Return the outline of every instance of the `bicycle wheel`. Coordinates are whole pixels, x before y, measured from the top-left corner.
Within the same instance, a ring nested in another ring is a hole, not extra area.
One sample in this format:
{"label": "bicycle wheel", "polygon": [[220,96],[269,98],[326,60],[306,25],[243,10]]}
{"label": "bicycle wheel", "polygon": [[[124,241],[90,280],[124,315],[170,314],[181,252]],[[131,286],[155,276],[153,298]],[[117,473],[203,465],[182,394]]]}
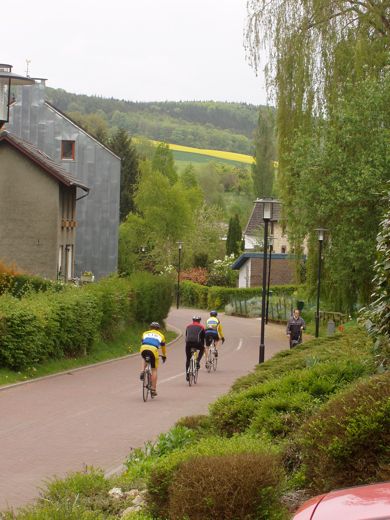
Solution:
{"label": "bicycle wheel", "polygon": [[197,360],[195,361],[194,359],[194,370],[193,379],[195,385],[197,383],[198,375]]}
{"label": "bicycle wheel", "polygon": [[190,387],[192,386],[193,382],[193,373],[194,375],[193,368],[193,357],[191,357],[189,367],[187,371],[188,379],[188,383]]}
{"label": "bicycle wheel", "polygon": [[207,359],[206,357],[207,369],[208,373],[210,373],[212,368],[212,357],[211,346],[209,349]]}
{"label": "bicycle wheel", "polygon": [[213,371],[215,372],[217,369],[218,357],[214,354],[216,353],[216,349],[214,348],[212,355],[213,359],[212,366],[213,364]]}
{"label": "bicycle wheel", "polygon": [[144,371],[144,377],[142,382],[143,384],[143,389],[142,387],[143,395],[143,399],[145,403],[147,401],[150,389],[150,373],[146,368]]}

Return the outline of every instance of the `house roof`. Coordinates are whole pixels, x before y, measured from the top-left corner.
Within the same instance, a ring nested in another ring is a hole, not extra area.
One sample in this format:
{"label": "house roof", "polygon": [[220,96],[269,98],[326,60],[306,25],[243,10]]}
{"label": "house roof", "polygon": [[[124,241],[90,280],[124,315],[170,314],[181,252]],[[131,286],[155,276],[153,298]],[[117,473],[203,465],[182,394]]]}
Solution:
{"label": "house roof", "polygon": [[62,184],[68,187],[74,186],[78,187],[87,192],[89,192],[89,188],[74,177],[46,154],[30,143],[6,131],[0,131],[0,142],[6,142],[26,156]]}
{"label": "house roof", "polygon": [[[249,253],[244,253],[230,266],[234,270],[238,270],[251,258],[259,258],[263,259],[264,257],[264,253],[262,252],[251,252]],[[295,258],[291,255],[286,253],[285,254],[281,253],[272,253],[272,260],[288,259]]]}
{"label": "house roof", "polygon": [[[244,235],[257,235],[261,227],[263,227],[264,223],[262,215],[263,215],[263,199],[256,199],[249,219],[246,227],[244,231]],[[275,199],[273,203],[273,216],[272,221],[277,222],[281,220],[281,202]]]}

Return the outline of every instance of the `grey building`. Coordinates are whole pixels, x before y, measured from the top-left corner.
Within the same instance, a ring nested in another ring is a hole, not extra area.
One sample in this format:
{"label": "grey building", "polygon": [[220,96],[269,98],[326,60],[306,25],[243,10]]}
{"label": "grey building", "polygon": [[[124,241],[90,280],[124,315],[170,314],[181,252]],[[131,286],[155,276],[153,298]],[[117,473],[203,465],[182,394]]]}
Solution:
{"label": "grey building", "polygon": [[88,197],[84,198],[81,190],[77,189],[77,228],[75,250],[75,275],[79,276],[86,271],[90,271],[98,278],[116,271],[118,258],[118,239],[120,188],[120,159],[114,153],[84,130],[55,107],[45,100],[45,79],[33,79],[37,82],[34,86],[18,87],[15,99],[10,108],[10,120],[6,127],[9,132],[34,145],[46,154],[72,175],[91,189]]}
{"label": "grey building", "polygon": [[21,270],[55,280],[59,278],[66,281],[74,277],[74,252],[76,229],[76,190],[82,190],[88,195],[88,188],[37,148],[29,143],[5,131],[0,131],[0,259],[9,265],[14,265]]}

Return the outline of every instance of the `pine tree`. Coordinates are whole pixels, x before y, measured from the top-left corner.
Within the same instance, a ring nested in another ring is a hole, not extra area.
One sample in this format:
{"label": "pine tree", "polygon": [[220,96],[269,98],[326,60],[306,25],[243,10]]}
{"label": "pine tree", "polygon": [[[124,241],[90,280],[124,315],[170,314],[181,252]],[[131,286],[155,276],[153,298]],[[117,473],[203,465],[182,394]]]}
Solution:
{"label": "pine tree", "polygon": [[120,221],[123,222],[129,213],[134,211],[134,201],[133,201],[136,185],[138,184],[139,174],[139,163],[137,154],[135,148],[132,143],[131,139],[126,130],[119,128],[110,141],[110,147],[114,153],[121,158],[121,169],[120,192]]}
{"label": "pine tree", "polygon": [[240,252],[241,248],[242,234],[242,230],[237,213],[235,216],[230,218],[226,244],[226,253],[228,256],[232,254],[238,256]]}

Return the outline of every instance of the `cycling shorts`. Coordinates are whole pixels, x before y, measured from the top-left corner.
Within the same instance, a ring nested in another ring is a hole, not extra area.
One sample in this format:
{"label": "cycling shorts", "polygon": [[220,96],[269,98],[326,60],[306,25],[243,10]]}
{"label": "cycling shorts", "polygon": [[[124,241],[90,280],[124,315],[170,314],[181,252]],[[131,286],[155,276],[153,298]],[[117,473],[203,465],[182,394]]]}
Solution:
{"label": "cycling shorts", "polygon": [[218,341],[219,339],[219,335],[217,330],[209,329],[205,331],[205,336],[206,346],[210,346],[212,342],[212,340]]}
{"label": "cycling shorts", "polygon": [[152,368],[158,368],[159,362],[159,353],[158,348],[150,345],[145,344],[140,347],[141,356],[145,359],[148,355],[150,358]]}

